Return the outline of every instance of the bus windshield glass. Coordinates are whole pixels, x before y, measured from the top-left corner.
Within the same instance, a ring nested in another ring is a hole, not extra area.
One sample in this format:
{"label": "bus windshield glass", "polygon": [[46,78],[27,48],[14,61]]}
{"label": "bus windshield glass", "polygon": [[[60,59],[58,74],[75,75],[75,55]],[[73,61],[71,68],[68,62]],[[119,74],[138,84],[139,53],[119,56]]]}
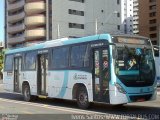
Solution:
{"label": "bus windshield glass", "polygon": [[152,85],[154,81],[155,73],[155,68],[153,55],[151,47],[143,47],[137,46],[137,47],[130,45],[126,44],[126,46],[124,43],[123,47],[121,46],[117,47],[117,54],[115,68],[116,74],[119,79],[120,80],[127,86],[145,86]]}

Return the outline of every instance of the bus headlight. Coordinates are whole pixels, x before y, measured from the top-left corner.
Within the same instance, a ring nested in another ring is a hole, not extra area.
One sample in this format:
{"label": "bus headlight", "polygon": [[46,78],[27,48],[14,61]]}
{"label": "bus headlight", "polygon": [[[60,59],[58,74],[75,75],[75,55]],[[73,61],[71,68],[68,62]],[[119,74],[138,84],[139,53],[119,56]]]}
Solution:
{"label": "bus headlight", "polygon": [[120,84],[116,83],[115,84],[115,85],[117,89],[120,93],[126,94],[126,92],[122,86]]}

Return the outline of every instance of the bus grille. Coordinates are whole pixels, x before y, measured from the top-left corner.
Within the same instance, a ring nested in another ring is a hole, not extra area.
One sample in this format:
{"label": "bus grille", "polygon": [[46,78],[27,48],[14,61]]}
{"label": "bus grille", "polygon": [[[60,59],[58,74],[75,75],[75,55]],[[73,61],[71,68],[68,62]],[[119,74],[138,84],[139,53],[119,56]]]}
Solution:
{"label": "bus grille", "polygon": [[131,101],[134,102],[140,102],[150,100],[152,96],[152,94],[147,94],[149,95],[138,95],[134,96],[136,95],[132,96],[129,96]]}

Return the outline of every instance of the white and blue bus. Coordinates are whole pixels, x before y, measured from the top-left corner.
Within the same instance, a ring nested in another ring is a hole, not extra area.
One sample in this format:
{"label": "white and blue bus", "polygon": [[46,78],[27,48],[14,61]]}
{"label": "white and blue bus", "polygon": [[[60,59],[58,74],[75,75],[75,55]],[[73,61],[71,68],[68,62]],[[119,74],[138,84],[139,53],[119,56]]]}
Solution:
{"label": "white and blue bus", "polygon": [[160,58],[159,53],[160,55],[159,46],[155,45],[154,46],[154,51],[155,59],[156,73],[157,87],[160,87]]}
{"label": "white and blue bus", "polygon": [[87,108],[91,102],[100,102],[112,104],[116,105],[129,103],[132,102],[138,102],[152,100],[156,99],[156,94],[155,65],[153,53],[153,48],[151,43],[148,38],[138,36],[116,35],[105,34],[96,35],[81,38],[69,39],[65,38],[61,39],[48,41],[23,48],[19,48],[7,51],[5,55],[4,72],[4,88],[11,92],[18,93],[22,93],[25,101],[30,101],[37,97],[50,98],[66,99],[71,100],[76,100],[80,108]]}

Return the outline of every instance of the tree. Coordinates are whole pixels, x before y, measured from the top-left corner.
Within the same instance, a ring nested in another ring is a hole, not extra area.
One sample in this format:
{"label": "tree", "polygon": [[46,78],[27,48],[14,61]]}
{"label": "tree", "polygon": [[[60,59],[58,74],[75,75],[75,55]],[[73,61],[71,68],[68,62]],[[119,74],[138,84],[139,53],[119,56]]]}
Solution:
{"label": "tree", "polygon": [[2,73],[4,60],[4,49],[1,49],[0,52],[0,75],[4,74]]}

